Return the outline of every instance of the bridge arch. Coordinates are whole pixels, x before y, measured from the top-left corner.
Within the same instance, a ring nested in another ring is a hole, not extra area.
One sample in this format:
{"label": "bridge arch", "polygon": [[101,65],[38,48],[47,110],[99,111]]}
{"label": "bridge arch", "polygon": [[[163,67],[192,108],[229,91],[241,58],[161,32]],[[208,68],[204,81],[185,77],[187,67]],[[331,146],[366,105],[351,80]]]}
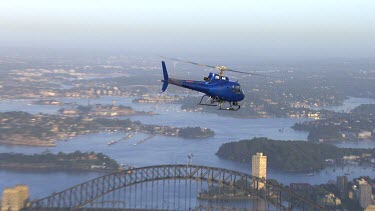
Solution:
{"label": "bridge arch", "polygon": [[[117,190],[134,185],[153,181],[166,180],[188,180],[205,181],[238,189],[251,196],[265,200],[281,210],[289,210],[295,207],[305,207],[311,210],[327,210],[327,209],[305,198],[300,196],[277,184],[267,182],[263,179],[241,172],[220,168],[195,165],[158,165],[138,168],[109,174],[93,179],[47,197],[37,200],[31,202],[28,210],[49,210],[59,208],[68,208],[71,210],[79,210],[84,206],[91,203],[97,199]],[[265,184],[263,188],[259,189],[259,183]]]}

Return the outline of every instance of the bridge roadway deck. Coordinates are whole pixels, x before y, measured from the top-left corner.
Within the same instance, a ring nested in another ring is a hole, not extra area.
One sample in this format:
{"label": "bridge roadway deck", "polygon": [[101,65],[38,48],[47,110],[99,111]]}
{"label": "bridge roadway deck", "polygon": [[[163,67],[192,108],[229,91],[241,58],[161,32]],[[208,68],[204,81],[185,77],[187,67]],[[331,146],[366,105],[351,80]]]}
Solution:
{"label": "bridge roadway deck", "polygon": [[[37,208],[39,209],[29,209],[27,210],[50,211],[73,211],[71,210],[78,211],[157,211],[166,210],[164,209],[148,209],[142,208],[138,209],[134,208],[90,208],[79,208],[75,209],[67,208],[47,208],[43,209]],[[193,209],[193,211],[205,211],[209,210],[226,211],[233,211],[242,210],[240,211],[253,210],[251,209],[241,209],[222,207],[204,207],[200,206],[198,207]],[[167,210],[170,211],[178,211],[176,210],[170,209],[172,210]]]}

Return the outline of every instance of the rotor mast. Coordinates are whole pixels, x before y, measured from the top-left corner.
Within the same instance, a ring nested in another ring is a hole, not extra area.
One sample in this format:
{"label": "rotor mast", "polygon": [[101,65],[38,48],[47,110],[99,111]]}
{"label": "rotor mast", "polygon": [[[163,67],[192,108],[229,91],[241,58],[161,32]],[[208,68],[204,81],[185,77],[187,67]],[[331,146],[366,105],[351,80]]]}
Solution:
{"label": "rotor mast", "polygon": [[220,71],[219,74],[220,76],[224,76],[224,71],[225,71],[228,69],[224,66],[220,66],[218,67],[214,67]]}

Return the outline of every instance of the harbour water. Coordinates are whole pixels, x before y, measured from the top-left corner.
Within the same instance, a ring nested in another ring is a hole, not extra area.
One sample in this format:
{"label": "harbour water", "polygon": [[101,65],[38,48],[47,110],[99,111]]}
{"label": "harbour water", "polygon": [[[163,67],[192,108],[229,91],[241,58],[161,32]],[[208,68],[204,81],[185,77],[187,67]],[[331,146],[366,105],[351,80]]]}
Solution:
{"label": "harbour water", "polygon": [[321,107],[317,107],[314,109],[318,110],[323,108],[325,109],[334,111],[339,112],[347,112],[352,109],[362,104],[375,104],[375,99],[369,98],[361,98],[351,97],[347,99],[343,105],[339,106],[333,106]]}
{"label": "harbour water", "polygon": [[[188,153],[194,153],[193,164],[212,166],[226,168],[251,173],[251,165],[220,159],[214,154],[223,143],[256,137],[267,137],[279,140],[306,140],[308,133],[295,131],[290,128],[294,123],[309,120],[307,119],[269,118],[257,119],[246,119],[223,117],[214,114],[195,112],[182,111],[179,105],[171,104],[156,105],[150,104],[135,104],[131,102],[133,98],[107,97],[98,99],[90,99],[90,104],[110,104],[114,102],[119,105],[127,105],[139,110],[155,112],[159,115],[149,116],[135,116],[130,119],[138,120],[146,124],[156,124],[182,127],[189,126],[207,127],[215,131],[215,137],[204,139],[186,139],[175,137],[156,136],[142,142],[149,135],[140,133],[134,134],[130,139],[108,146],[107,143],[113,140],[119,140],[127,134],[121,133],[109,133],[105,132],[75,137],[67,141],[59,141],[56,146],[47,149],[54,153],[58,152],[89,151],[102,152],[108,155],[120,163],[132,165],[137,167],[163,164],[186,163]],[[62,190],[96,177],[102,174],[97,172],[60,172],[18,171],[0,170],[0,192],[6,187],[21,183],[29,185],[32,198],[40,198]],[[363,175],[375,176],[375,172],[370,168],[353,166],[349,168],[328,168],[311,176],[301,173],[290,173],[277,171],[272,169],[268,169],[268,178],[273,178],[284,184],[295,182],[305,182],[313,184],[325,183],[329,180],[335,180],[337,175],[343,175],[350,172],[349,178],[354,178]],[[40,106],[32,105],[31,100],[15,100],[11,101],[0,101],[0,111],[10,111],[19,110],[34,113],[54,113],[61,107],[57,106]],[[31,154],[46,151],[45,147],[36,147],[0,145],[0,152],[15,152]],[[353,142],[337,143],[338,147],[352,147],[375,148],[375,141],[370,140],[359,143]],[[83,105],[88,103],[87,99],[58,99],[65,102],[76,102]],[[346,102],[346,106],[352,106],[350,99]]]}

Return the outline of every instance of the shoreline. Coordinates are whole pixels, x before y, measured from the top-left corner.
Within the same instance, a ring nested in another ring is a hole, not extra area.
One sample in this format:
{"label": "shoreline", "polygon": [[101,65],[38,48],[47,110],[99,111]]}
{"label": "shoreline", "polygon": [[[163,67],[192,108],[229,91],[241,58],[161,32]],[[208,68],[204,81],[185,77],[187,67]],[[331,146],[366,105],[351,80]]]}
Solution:
{"label": "shoreline", "polygon": [[[5,145],[26,146],[43,147],[55,147],[57,146],[55,142],[50,142],[49,144],[46,140],[45,142],[47,143],[32,143],[13,141],[8,141],[0,140],[0,145]],[[43,142],[45,141],[40,141]]]}
{"label": "shoreline", "polygon": [[97,169],[77,168],[69,168],[58,166],[45,166],[30,164],[25,165],[25,164],[20,165],[6,164],[0,164],[0,171],[2,170],[7,171],[28,172],[33,172],[37,171],[39,173],[61,172],[71,173],[72,172],[78,172],[82,173],[91,172],[105,173],[107,174],[116,172],[120,171],[124,171],[123,170]]}
{"label": "shoreline", "polygon": [[307,141],[309,141],[319,143],[329,143],[327,144],[333,143],[333,144],[349,142],[353,142],[370,141],[375,141],[375,137],[370,137],[372,138],[361,138],[356,140],[350,139],[328,139],[321,142],[318,141],[318,142],[310,140]]}

